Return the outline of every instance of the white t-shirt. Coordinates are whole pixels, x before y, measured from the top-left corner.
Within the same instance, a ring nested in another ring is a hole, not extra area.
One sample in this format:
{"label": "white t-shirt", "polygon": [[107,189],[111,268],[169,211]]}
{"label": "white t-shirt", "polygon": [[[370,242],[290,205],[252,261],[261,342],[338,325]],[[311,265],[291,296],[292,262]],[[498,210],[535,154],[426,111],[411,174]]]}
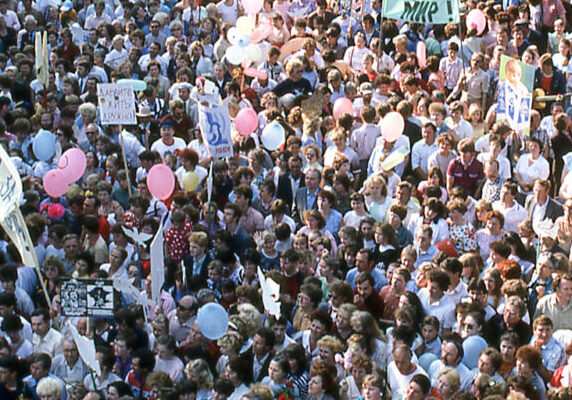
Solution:
{"label": "white t-shirt", "polygon": [[151,149],[153,151],[157,151],[161,156],[164,159],[166,155],[170,154],[174,154],[174,150],[178,150],[182,151],[186,146],[186,142],[182,139],[174,136],[174,142],[170,145],[166,145],[161,138],[159,139],[152,144]]}
{"label": "white t-shirt", "polygon": [[398,369],[394,361],[391,361],[388,366],[387,373],[387,379],[391,389],[392,395],[392,399],[397,400],[401,400],[406,398],[406,391],[409,384],[413,376],[419,374],[427,376],[427,374],[419,365],[415,365],[416,368],[411,373],[407,375],[403,375]]}
{"label": "white t-shirt", "polygon": [[233,0],[232,6],[225,4],[225,0],[223,0],[217,4],[217,8],[218,12],[221,16],[222,22],[229,22],[235,24],[239,14],[237,5],[236,0]]}

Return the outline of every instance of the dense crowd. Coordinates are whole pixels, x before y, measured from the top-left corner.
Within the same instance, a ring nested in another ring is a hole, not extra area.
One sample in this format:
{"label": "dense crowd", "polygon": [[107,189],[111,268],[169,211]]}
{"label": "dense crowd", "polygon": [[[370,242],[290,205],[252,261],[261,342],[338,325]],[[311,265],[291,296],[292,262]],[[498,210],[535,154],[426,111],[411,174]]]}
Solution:
{"label": "dense crowd", "polygon": [[[172,1],[109,0],[0,0],[0,141],[21,177],[24,194],[20,205],[41,269],[26,264],[6,233],[0,239],[0,399],[55,400],[384,400],[522,400],[572,400],[572,110],[568,93],[572,87],[572,4],[563,0],[460,1],[460,23],[426,24],[384,19],[381,1],[273,0]],[[497,113],[501,59],[504,54],[534,68],[534,87],[553,97],[532,104],[527,130],[516,129]],[[69,316],[69,302],[83,296],[61,285],[86,278],[115,282],[113,318]],[[122,80],[134,85],[137,125],[103,125],[98,101],[97,85]],[[85,173],[59,197],[52,196],[44,178],[71,148],[85,153]],[[210,125],[202,120],[202,109],[218,106],[228,109],[234,155],[223,159],[210,156]],[[212,301],[225,308],[229,327],[215,340],[198,322],[198,310]],[[157,302],[153,302],[150,241],[159,234],[164,240],[164,284]],[[163,164],[175,177],[175,191],[160,201],[147,177],[153,167]],[[72,327],[94,342],[99,369],[88,367],[80,355]],[[260,279],[279,284],[280,315],[264,305]],[[36,32],[45,32],[49,80],[35,73],[42,52],[36,45]],[[479,9],[486,23],[482,31],[465,21],[469,11]],[[53,134],[56,149],[46,156],[43,139]],[[272,124],[279,134],[263,137]]]}

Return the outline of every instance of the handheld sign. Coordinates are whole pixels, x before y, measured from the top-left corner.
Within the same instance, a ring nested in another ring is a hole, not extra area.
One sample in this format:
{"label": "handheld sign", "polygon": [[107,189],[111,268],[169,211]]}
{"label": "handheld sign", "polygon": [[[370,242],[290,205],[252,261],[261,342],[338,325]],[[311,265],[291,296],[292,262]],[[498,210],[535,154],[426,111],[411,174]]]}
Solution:
{"label": "handheld sign", "polygon": [[102,125],[136,125],[137,123],[133,87],[129,84],[97,84],[97,95],[99,103],[100,117]]}

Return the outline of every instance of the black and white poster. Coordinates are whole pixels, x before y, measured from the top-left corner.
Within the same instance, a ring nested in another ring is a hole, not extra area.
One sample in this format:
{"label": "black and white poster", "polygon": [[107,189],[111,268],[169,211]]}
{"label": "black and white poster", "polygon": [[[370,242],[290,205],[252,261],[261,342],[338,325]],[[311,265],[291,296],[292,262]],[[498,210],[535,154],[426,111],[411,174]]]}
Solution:
{"label": "black and white poster", "polygon": [[110,317],[113,316],[114,308],[113,284],[112,280],[98,279],[71,279],[63,282],[61,288],[61,301],[62,315],[69,316]]}

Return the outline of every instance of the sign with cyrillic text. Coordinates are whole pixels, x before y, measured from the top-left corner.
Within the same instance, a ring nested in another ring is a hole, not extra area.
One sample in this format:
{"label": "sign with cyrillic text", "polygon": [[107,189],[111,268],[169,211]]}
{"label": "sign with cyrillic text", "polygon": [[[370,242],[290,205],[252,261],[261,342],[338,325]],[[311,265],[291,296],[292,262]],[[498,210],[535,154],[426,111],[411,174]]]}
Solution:
{"label": "sign with cyrillic text", "polygon": [[97,84],[97,94],[99,105],[101,125],[136,125],[137,123],[134,96],[132,85],[126,84]]}
{"label": "sign with cyrillic text", "polygon": [[404,21],[422,23],[443,24],[460,22],[460,18],[458,2],[454,0],[397,0],[393,1],[383,1],[384,12],[383,16],[387,18]]}

